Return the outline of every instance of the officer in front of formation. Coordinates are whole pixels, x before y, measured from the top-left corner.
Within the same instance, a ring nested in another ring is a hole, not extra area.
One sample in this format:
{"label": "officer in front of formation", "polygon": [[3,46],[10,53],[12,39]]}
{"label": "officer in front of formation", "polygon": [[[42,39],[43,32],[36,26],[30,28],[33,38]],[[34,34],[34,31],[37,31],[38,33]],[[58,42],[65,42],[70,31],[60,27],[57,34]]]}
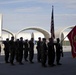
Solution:
{"label": "officer in front of formation", "polygon": [[27,60],[28,56],[29,46],[27,38],[24,42],[24,57],[25,61],[29,61]]}
{"label": "officer in front of formation", "polygon": [[63,50],[62,46],[60,42],[60,40],[61,39],[57,38],[57,41],[55,45],[56,47],[56,59],[57,65],[62,65],[60,62],[61,55],[63,58]]}
{"label": "officer in front of formation", "polygon": [[46,66],[47,56],[47,47],[46,42],[46,38],[44,38],[42,39],[42,43],[41,56],[41,61],[42,67],[48,67]]}
{"label": "officer in front of formation", "polygon": [[15,65],[14,64],[13,61],[14,63],[15,53],[16,47],[14,39],[14,37],[12,35],[10,42],[9,40],[10,46],[10,61],[11,65]]}
{"label": "officer in front of formation", "polygon": [[23,46],[24,42],[23,41],[23,37],[20,37],[19,44],[19,64],[23,65],[22,61],[23,55]]}
{"label": "officer in front of formation", "polygon": [[30,63],[35,63],[33,62],[34,54],[34,38],[31,38],[30,42],[29,40],[29,59]]}
{"label": "officer in front of formation", "polygon": [[54,63],[55,57],[55,51],[54,46],[54,42],[52,38],[49,38],[49,41],[47,45],[48,45],[48,65],[52,67],[56,65]]}
{"label": "officer in front of formation", "polygon": [[38,38],[37,47],[36,46],[37,50],[37,61],[40,62],[41,62],[41,52],[42,44],[41,37]]}
{"label": "officer in front of formation", "polygon": [[5,62],[8,63],[9,63],[9,51],[10,49],[9,38],[6,38],[6,41],[3,41],[3,43],[5,47],[4,48],[5,58]]}

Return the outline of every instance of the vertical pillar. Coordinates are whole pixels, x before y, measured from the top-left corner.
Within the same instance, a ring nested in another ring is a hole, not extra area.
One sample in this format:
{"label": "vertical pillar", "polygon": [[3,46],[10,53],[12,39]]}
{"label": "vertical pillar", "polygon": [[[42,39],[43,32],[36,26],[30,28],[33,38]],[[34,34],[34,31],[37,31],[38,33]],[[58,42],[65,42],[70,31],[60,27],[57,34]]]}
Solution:
{"label": "vertical pillar", "polygon": [[63,46],[64,39],[64,35],[65,34],[61,33],[61,43]]}
{"label": "vertical pillar", "polygon": [[2,14],[0,14],[0,40],[2,40],[2,30],[3,18]]}
{"label": "vertical pillar", "polygon": [[2,14],[0,14],[0,41],[1,51],[1,55],[4,54],[3,47],[4,49],[4,45],[2,43],[2,26],[3,22],[2,24],[3,19],[2,18]]}
{"label": "vertical pillar", "polygon": [[34,38],[34,33],[32,31],[31,38]]}

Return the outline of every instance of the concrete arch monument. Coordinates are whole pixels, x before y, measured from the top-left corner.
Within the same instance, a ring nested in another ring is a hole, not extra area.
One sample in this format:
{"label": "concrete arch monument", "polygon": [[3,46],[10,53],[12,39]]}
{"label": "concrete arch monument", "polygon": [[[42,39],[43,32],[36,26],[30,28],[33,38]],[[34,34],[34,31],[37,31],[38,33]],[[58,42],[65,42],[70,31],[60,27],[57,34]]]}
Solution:
{"label": "concrete arch monument", "polygon": [[25,31],[26,30],[35,30],[41,32],[45,37],[47,40],[50,36],[50,33],[44,29],[43,29],[39,27],[27,27],[29,28],[25,28],[17,32],[15,37],[17,38],[17,35],[21,32]]}
{"label": "concrete arch monument", "polygon": [[12,35],[10,36],[14,36],[14,35],[11,31],[4,29],[1,30],[5,32],[6,32],[10,34]]}
{"label": "concrete arch monument", "polygon": [[15,34],[10,31],[5,29],[2,29],[2,33],[1,40],[5,40],[7,38],[11,39],[12,35],[13,37],[14,35]]}
{"label": "concrete arch monument", "polygon": [[69,27],[60,28],[57,32],[56,30],[56,38],[60,38],[62,40],[65,38],[63,32],[68,29],[71,29],[68,33],[70,32],[75,25],[71,26],[67,26]]}

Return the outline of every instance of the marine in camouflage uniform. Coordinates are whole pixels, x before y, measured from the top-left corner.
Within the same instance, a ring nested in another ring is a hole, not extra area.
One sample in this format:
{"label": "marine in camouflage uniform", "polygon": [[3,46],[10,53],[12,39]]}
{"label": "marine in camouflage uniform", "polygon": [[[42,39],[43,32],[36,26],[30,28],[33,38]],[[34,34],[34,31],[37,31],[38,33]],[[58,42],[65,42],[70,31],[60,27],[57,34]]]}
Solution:
{"label": "marine in camouflage uniform", "polygon": [[23,37],[20,37],[19,46],[19,64],[23,65],[22,61],[23,57],[23,43],[24,45]]}
{"label": "marine in camouflage uniform", "polygon": [[61,39],[57,38],[57,43],[55,44],[56,46],[56,59],[57,65],[61,65],[60,60],[62,54],[62,58],[63,56],[63,51],[61,43],[60,45],[60,40]]}
{"label": "marine in camouflage uniform", "polygon": [[46,67],[47,55],[47,50],[46,39],[44,37],[42,41],[42,45],[41,56],[41,62],[43,67]]}
{"label": "marine in camouflage uniform", "polygon": [[41,37],[37,38],[39,39],[37,43],[37,48],[36,46],[37,50],[37,61],[40,62],[41,62],[41,50],[42,46],[41,48],[42,44]]}
{"label": "marine in camouflage uniform", "polygon": [[19,62],[19,40],[18,38],[15,42],[16,46],[16,61]]}
{"label": "marine in camouflage uniform", "polygon": [[24,57],[25,61],[29,61],[27,60],[28,56],[29,47],[28,40],[25,40],[24,45]]}
{"label": "marine in camouflage uniform", "polygon": [[49,38],[49,42],[47,43],[48,49],[48,65],[52,67],[56,65],[54,63],[55,59],[55,54],[54,43],[52,38]]}
{"label": "marine in camouflage uniform", "polygon": [[11,65],[14,65],[13,61],[14,63],[15,53],[16,47],[14,39],[14,37],[11,37],[10,44],[10,61]]}
{"label": "marine in camouflage uniform", "polygon": [[5,62],[8,63],[9,63],[9,51],[10,49],[9,38],[7,38],[6,41],[3,41],[4,46],[5,46],[4,50],[5,56]]}
{"label": "marine in camouflage uniform", "polygon": [[29,59],[30,63],[35,63],[33,62],[34,54],[34,41],[33,43],[34,39],[35,38],[31,38],[31,40],[29,42]]}

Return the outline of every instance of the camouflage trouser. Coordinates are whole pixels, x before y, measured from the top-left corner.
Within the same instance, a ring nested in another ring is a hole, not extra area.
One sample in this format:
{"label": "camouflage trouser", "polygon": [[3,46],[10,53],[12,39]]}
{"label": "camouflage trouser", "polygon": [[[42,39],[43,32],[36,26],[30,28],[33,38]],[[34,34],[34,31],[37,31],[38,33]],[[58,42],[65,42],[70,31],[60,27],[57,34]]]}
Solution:
{"label": "camouflage trouser", "polygon": [[19,54],[19,61],[21,64],[23,57],[23,51],[20,51]]}
{"label": "camouflage trouser", "polygon": [[42,65],[45,65],[47,59],[47,55],[43,53],[41,56],[41,61]]}
{"label": "camouflage trouser", "polygon": [[34,56],[34,51],[29,51],[29,61],[32,61]]}
{"label": "camouflage trouser", "polygon": [[41,61],[41,51],[39,50],[37,50],[37,60],[40,61]]}
{"label": "camouflage trouser", "polygon": [[28,51],[24,51],[24,59],[26,60],[28,56]]}
{"label": "camouflage trouser", "polygon": [[9,52],[7,51],[5,51],[5,62],[8,62],[9,56]]}
{"label": "camouflage trouser", "polygon": [[11,48],[10,57],[10,63],[12,64],[14,60],[15,55],[15,51],[12,49]]}

